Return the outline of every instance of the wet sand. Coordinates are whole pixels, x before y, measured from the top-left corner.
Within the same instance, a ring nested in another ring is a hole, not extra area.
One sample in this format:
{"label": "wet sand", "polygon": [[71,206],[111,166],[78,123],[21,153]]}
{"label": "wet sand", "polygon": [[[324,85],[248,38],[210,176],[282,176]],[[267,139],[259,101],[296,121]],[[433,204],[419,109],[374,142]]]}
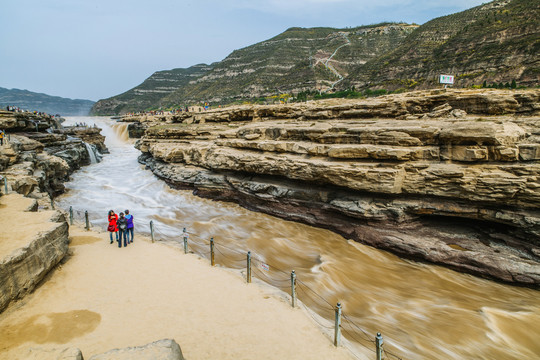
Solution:
{"label": "wet sand", "polygon": [[182,249],[162,243],[153,243],[136,235],[135,242],[126,248],[118,248],[117,243],[109,244],[108,233],[88,231],[73,225],[70,229],[70,257],[56,268],[32,294],[10,306],[0,317],[0,359],[22,359],[33,358],[32,349],[61,349],[75,346],[81,349],[85,358],[116,348],[142,345],[164,338],[173,338],[179,343],[186,359],[353,359],[346,349],[333,347],[330,330],[326,335],[303,308],[292,309],[287,295],[254,279],[254,283],[248,285],[239,271],[210,266],[209,262],[193,254],[185,255]]}

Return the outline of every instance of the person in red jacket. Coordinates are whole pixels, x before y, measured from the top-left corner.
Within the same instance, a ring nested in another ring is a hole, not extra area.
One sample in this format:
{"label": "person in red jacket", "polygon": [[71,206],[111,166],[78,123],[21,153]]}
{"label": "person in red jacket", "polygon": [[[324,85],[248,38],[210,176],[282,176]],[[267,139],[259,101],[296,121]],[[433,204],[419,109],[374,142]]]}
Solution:
{"label": "person in red jacket", "polygon": [[118,241],[118,229],[117,225],[118,215],[115,214],[113,210],[110,210],[108,214],[108,226],[107,230],[109,231],[110,235],[110,241],[111,245],[113,242],[113,238],[112,233],[114,232],[116,236],[116,241]]}

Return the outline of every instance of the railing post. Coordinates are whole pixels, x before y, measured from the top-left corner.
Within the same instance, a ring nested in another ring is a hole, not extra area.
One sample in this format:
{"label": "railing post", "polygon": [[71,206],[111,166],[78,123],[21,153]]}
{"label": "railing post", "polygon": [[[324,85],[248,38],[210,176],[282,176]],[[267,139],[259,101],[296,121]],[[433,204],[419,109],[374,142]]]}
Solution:
{"label": "railing post", "polygon": [[89,230],[90,228],[88,215],[88,211],[85,211],[85,216],[86,230]]}
{"label": "railing post", "polygon": [[186,228],[183,228],[183,233],[184,251],[186,255],[188,252],[188,238],[186,230]]}
{"label": "railing post", "polygon": [[215,262],[214,247],[214,240],[212,237],[210,240],[211,262],[211,266],[215,266]]}
{"label": "railing post", "polygon": [[291,273],[291,297],[292,307],[295,308],[296,306],[296,275],[294,269]]}
{"label": "railing post", "polygon": [[247,256],[247,272],[246,277],[247,279],[247,283],[251,283],[251,253],[252,252],[248,251]]}
{"label": "railing post", "polygon": [[69,213],[70,221],[70,225],[73,225],[73,210],[72,206],[70,206]]}
{"label": "railing post", "polygon": [[383,338],[381,334],[382,333],[377,333],[376,338],[375,336],[376,348],[376,356],[377,360],[382,360],[383,358]]}
{"label": "railing post", "polygon": [[54,203],[54,201],[52,197],[51,198],[51,206],[52,210],[55,210]]}
{"label": "railing post", "polygon": [[154,243],[154,233],[153,222],[151,219],[150,223],[151,239],[152,243]]}
{"label": "railing post", "polygon": [[341,305],[342,304],[338,303],[335,309],[335,329],[334,344],[336,347],[340,346],[341,342],[341,316],[342,310]]}
{"label": "railing post", "polygon": [[5,190],[5,194],[8,194],[7,178],[7,177],[4,176],[3,179]]}

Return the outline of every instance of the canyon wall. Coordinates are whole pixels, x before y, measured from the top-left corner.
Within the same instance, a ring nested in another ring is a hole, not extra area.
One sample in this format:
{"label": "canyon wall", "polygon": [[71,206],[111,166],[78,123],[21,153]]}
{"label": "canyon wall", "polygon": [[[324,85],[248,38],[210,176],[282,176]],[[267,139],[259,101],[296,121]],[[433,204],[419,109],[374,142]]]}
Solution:
{"label": "canyon wall", "polygon": [[493,91],[433,90],[362,100],[339,100],[285,105],[241,106],[196,113],[183,113],[175,115],[130,117],[132,132],[146,130],[137,145],[143,153],[140,158],[156,175],[178,188],[194,188],[198,195],[237,202],[248,208],[285,218],[331,229],[349,238],[410,258],[442,264],[455,269],[503,281],[534,286],[540,285],[540,183],[538,179],[540,168],[540,91]]}

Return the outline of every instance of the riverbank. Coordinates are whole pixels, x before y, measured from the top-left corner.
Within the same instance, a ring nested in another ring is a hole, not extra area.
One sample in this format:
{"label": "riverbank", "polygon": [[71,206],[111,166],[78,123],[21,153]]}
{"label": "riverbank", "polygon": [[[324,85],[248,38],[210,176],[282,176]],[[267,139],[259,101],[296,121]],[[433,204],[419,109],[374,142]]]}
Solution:
{"label": "riverbank", "polygon": [[329,334],[325,336],[301,308],[292,309],[286,294],[261,283],[246,284],[238,271],[211,267],[206,260],[192,254],[186,255],[178,248],[159,243],[152,243],[136,234],[135,242],[126,248],[118,248],[116,243],[110,244],[106,233],[85,230],[77,226],[70,226],[70,256],[43,281],[36,291],[10,307],[0,315],[0,359],[32,359],[33,349],[61,349],[71,347],[79,347],[86,358],[112,349],[143,345],[164,338],[174,338],[180,345],[186,359],[352,359],[345,349],[333,347]]}

